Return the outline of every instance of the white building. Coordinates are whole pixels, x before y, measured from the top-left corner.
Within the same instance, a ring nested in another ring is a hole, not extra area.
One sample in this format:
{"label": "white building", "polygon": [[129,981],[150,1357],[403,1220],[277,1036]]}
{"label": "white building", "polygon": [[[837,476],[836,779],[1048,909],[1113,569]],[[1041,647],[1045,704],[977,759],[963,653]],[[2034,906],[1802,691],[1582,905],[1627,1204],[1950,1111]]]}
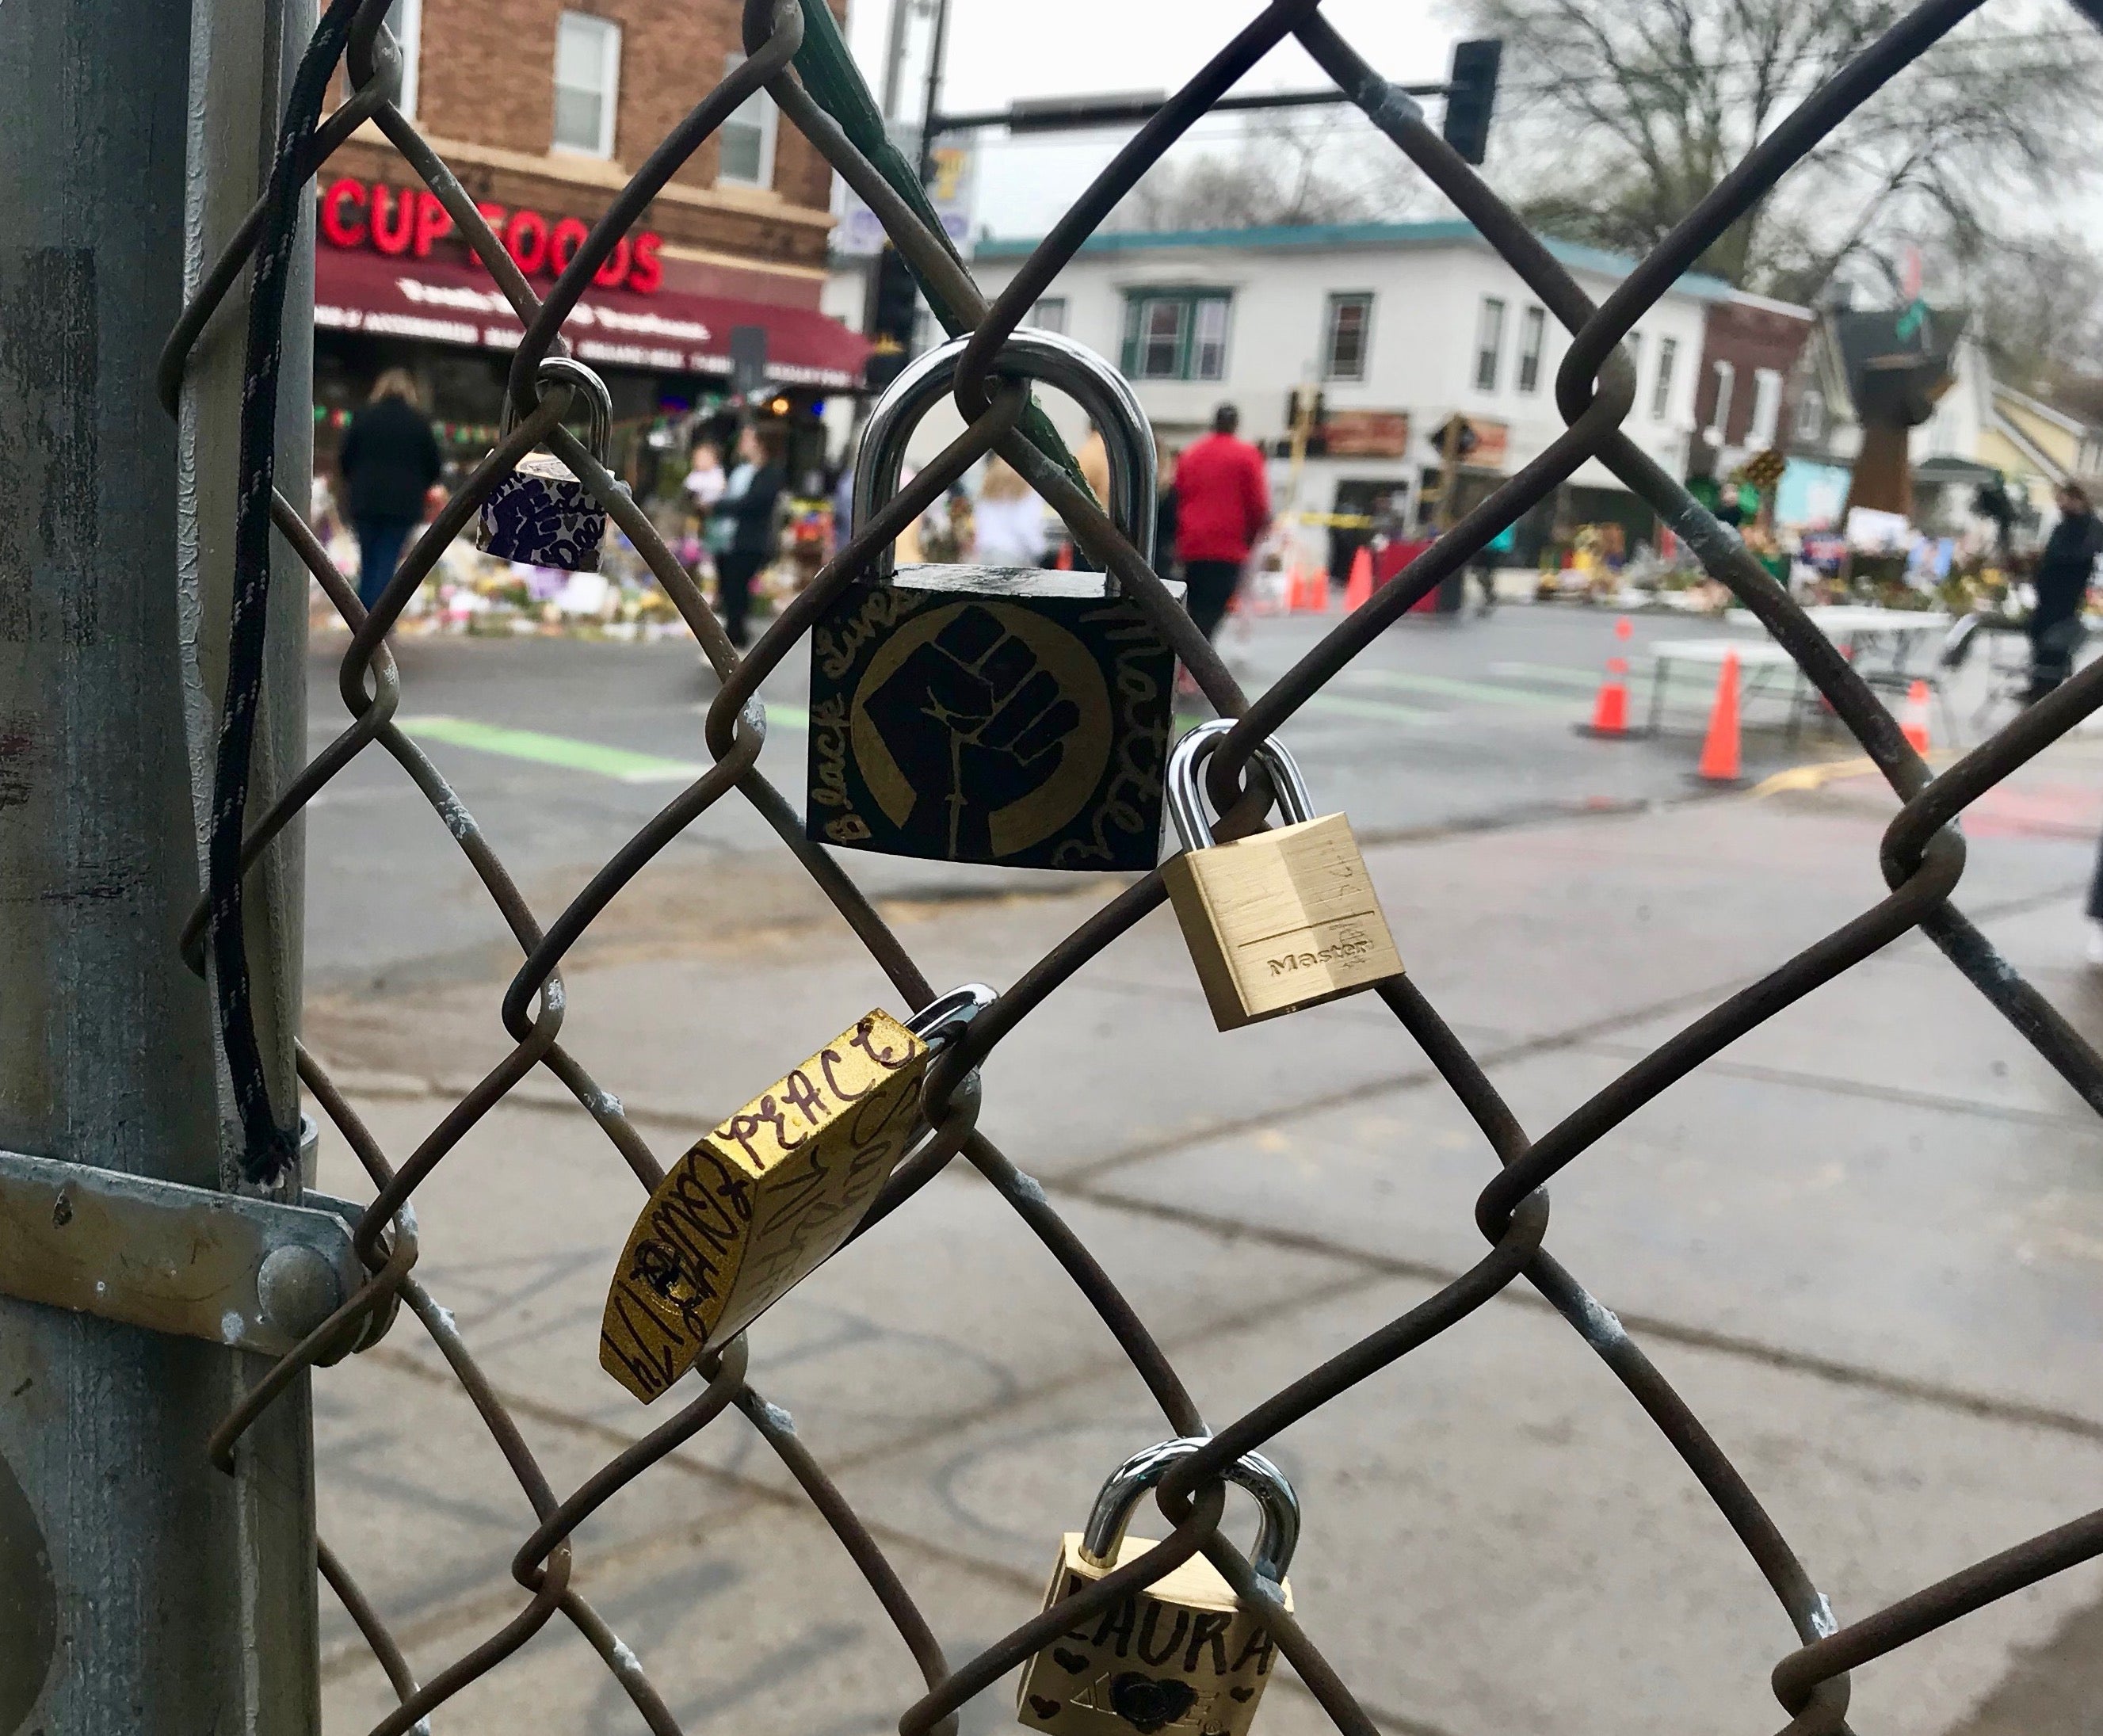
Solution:
{"label": "white building", "polygon": [[[1036,306],[1034,322],[1063,331],[1113,359],[1133,382],[1163,448],[1182,446],[1206,431],[1218,403],[1237,405],[1243,435],[1281,453],[1287,442],[1292,393],[1304,382],[1319,388],[1329,450],[1306,461],[1296,504],[1309,513],[1363,513],[1382,495],[1417,525],[1438,487],[1440,431],[1457,411],[1478,442],[1461,466],[1460,504],[1468,508],[1548,446],[1565,426],[1554,404],[1554,375],[1570,340],[1516,273],[1465,220],[1167,233],[1100,233],[1091,238]],[[1645,314],[1635,329],[1639,388],[1625,430],[1675,478],[1685,474],[1707,302],[1729,292],[1720,281],[1688,276]],[[1596,460],[1586,460],[1563,491],[1527,517],[1514,556],[1523,562],[1553,526],[1615,518],[1638,536],[1651,535],[1655,517]],[[1604,300],[1630,263],[1590,248],[1550,240],[1547,246],[1595,303]],[[984,240],[975,251],[973,272],[990,295],[1010,282],[1034,242]],[[1056,398],[1047,406],[1070,440],[1082,434],[1078,411]],[[1288,504],[1289,467],[1282,456],[1273,463],[1274,492],[1281,511]]]}

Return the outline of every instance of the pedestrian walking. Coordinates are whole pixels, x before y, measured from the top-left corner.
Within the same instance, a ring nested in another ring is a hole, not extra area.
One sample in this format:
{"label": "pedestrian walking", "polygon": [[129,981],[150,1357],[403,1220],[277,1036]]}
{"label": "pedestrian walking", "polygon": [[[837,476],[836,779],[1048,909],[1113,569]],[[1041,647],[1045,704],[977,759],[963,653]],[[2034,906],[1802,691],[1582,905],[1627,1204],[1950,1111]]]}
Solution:
{"label": "pedestrian walking", "polygon": [[391,368],[380,373],[364,406],[353,414],[336,459],[348,514],[360,552],[358,594],[367,611],[373,608],[394,574],[405,544],[425,514],[427,493],[442,474],[442,460],[414,378],[406,369]]}
{"label": "pedestrian walking", "polygon": [[1176,528],[1174,548],[1187,586],[1186,605],[1192,619],[1208,639],[1216,634],[1252,548],[1271,522],[1271,508],[1265,462],[1258,447],[1238,437],[1238,413],[1233,404],[1221,404],[1214,412],[1212,433],[1197,441],[1183,453],[1176,469]]}
{"label": "pedestrian walking", "polygon": [[1486,616],[1493,611],[1496,605],[1496,575],[1500,567],[1507,563],[1515,542],[1516,522],[1505,526],[1475,556],[1473,564],[1480,592],[1480,614]]}
{"label": "pedestrian walking", "polygon": [[1163,448],[1158,464],[1155,520],[1155,567],[1158,576],[1167,580],[1181,577],[1176,558],[1176,541],[1178,516],[1178,498],[1176,485],[1176,471],[1180,455],[1180,449]]}
{"label": "pedestrian walking", "polygon": [[[1100,428],[1091,424],[1089,433],[1074,456],[1074,465],[1097,503],[1107,510],[1110,504],[1109,460],[1106,442]],[[1099,566],[1069,531],[1072,565],[1076,571],[1100,571]]]}
{"label": "pedestrian walking", "polygon": [[2061,517],[2039,558],[2032,579],[2036,598],[2028,628],[2031,647],[2030,680],[2024,703],[2034,703],[2067,679],[2083,633],[2081,615],[2096,557],[2103,550],[2103,530],[2084,489],[2071,482],[2061,485],[2056,495]]}
{"label": "pedestrian walking", "polygon": [[975,514],[975,557],[982,563],[998,566],[1037,567],[1043,563],[1047,543],[1044,504],[1021,474],[997,453],[988,459]]}
{"label": "pedestrian walking", "polygon": [[727,479],[724,493],[711,512],[708,539],[718,575],[718,608],[728,637],[740,650],[747,645],[751,583],[776,553],[776,512],[787,480],[782,463],[783,437],[778,427],[752,425],[741,431],[736,451],[739,461]]}

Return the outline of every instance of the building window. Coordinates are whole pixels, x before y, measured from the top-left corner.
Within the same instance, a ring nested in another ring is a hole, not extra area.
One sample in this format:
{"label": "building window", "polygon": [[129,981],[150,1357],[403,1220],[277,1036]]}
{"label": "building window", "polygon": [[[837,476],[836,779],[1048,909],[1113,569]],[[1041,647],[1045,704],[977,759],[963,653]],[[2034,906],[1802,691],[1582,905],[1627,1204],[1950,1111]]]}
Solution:
{"label": "building window", "polygon": [[1758,369],[1754,375],[1754,396],[1750,428],[1747,437],[1749,445],[1763,451],[1772,447],[1778,431],[1783,381],[1780,371],[1771,369]]}
{"label": "building window", "polygon": [[1038,329],[1060,335],[1066,335],[1069,329],[1069,304],[1065,296],[1043,297],[1034,303],[1026,323]]}
{"label": "building window", "polygon": [[620,25],[611,20],[576,12],[563,12],[558,20],[555,62],[555,99],[554,143],[557,149],[603,158],[613,157],[621,38]]}
{"label": "building window", "polygon": [[1517,390],[1522,393],[1534,393],[1539,388],[1545,335],[1545,316],[1544,309],[1537,305],[1528,306],[1523,316],[1516,380]]}
{"label": "building window", "polygon": [[1478,316],[1474,385],[1481,392],[1496,392],[1500,369],[1505,305],[1502,299],[1486,296],[1481,301]]}
{"label": "building window", "polygon": [[1714,362],[1714,391],[1710,425],[1706,433],[1709,442],[1720,448],[1725,444],[1731,411],[1735,371],[1732,363],[1720,360]]}
{"label": "building window", "polygon": [[1373,296],[1367,293],[1330,294],[1327,302],[1323,349],[1323,379],[1336,381],[1363,381],[1366,379]]}
{"label": "building window", "polygon": [[1795,435],[1800,440],[1814,441],[1821,438],[1825,432],[1825,403],[1822,391],[1815,387],[1806,387],[1801,394],[1794,420]]}
{"label": "building window", "polygon": [[405,118],[416,118],[420,53],[421,0],[395,0],[385,21],[400,48],[402,58],[401,91],[396,105]]}
{"label": "building window", "polygon": [[1654,420],[1663,420],[1668,414],[1678,346],[1676,339],[1662,338],[1659,348],[1657,369],[1651,403],[1651,415]]}
{"label": "building window", "polygon": [[[719,131],[718,181],[765,189],[772,188],[778,113],[771,96],[763,90],[754,93],[722,124]],[[726,73],[735,70],[746,59],[743,54],[734,54],[727,60]]]}
{"label": "building window", "polygon": [[1225,376],[1230,301],[1229,292],[1217,291],[1130,291],[1127,299],[1123,353],[1123,371],[1132,380],[1222,380]]}

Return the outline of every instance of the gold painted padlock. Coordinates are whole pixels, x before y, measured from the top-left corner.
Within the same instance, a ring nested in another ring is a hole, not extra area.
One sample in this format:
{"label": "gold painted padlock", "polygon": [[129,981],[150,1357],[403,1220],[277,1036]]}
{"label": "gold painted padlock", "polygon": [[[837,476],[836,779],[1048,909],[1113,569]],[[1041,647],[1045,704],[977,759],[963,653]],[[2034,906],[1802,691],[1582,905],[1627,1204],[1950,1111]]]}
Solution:
{"label": "gold painted padlock", "polygon": [[1338,997],[1402,974],[1403,967],[1347,818],[1339,814],[1315,818],[1306,786],[1288,752],[1274,738],[1258,748],[1287,823],[1283,827],[1215,845],[1199,786],[1198,768],[1234,721],[1217,718],[1194,727],[1176,744],[1167,772],[1167,802],[1183,850],[1162,865],[1163,876],[1218,1028],[1225,1031]]}
{"label": "gold painted padlock", "polygon": [[[1274,1644],[1256,1616],[1242,1608],[1231,1587],[1201,1554],[1101,1614],[1087,1618],[1033,1658],[1025,1667],[1018,1694],[1018,1720],[1025,1726],[1062,1736],[1148,1736],[1163,1729],[1186,1736],[1247,1736],[1275,1658]],[[1203,1439],[1183,1437],[1149,1448],[1126,1461],[1102,1487],[1083,1534],[1066,1534],[1047,1595],[1047,1609],[1156,1546],[1126,1533],[1140,1496],[1159,1483],[1172,1465],[1206,1445]],[[1256,1496],[1262,1515],[1251,1565],[1290,1613],[1292,1597],[1283,1577],[1297,1542],[1300,1519],[1297,1496],[1281,1472],[1262,1455],[1249,1452],[1224,1473]]]}
{"label": "gold painted padlock", "polygon": [[931,1058],[995,997],[984,984],[968,984],[940,997],[903,1023],[875,1010],[697,1142],[671,1169],[638,1218],[620,1257],[602,1319],[601,1365],[640,1401],[651,1402],[688,1370],[705,1350],[718,1349],[834,1252],[855,1229],[921,1127],[921,1082]]}

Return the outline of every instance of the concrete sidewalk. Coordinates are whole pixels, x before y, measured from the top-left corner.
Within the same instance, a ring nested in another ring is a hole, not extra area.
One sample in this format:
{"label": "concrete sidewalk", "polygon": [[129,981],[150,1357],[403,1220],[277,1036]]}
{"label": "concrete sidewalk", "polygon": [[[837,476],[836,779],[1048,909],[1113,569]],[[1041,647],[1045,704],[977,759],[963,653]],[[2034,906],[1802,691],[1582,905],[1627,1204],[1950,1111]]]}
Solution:
{"label": "concrete sidewalk", "polygon": [[[1630,1327],[1760,1494],[1844,1622],[2092,1505],[2103,1468],[2103,1142],[2093,1117],[1927,943],[1910,937],[1753,1034],[1615,1130],[1556,1182],[1550,1245]],[[1277,1440],[1307,1515],[1292,1584],[1305,1623],[1385,1728],[1446,1736],[1642,1736],[1779,1725],[1766,1674],[1793,1636],[1742,1548],[1663,1439],[1584,1343],[1523,1286]],[[1486,1143],[1393,1017],[1365,997],[1223,1037],[1213,1031],[1173,921],[1162,911],[1092,962],[1005,1042],[986,1067],[983,1128],[1045,1187],[1166,1348],[1215,1426],[1409,1307],[1480,1255],[1472,1201],[1494,1166]],[[753,1332],[752,1376],[843,1485],[958,1661],[1032,1613],[1057,1542],[1120,1458],[1169,1432],[1113,1342],[1039,1242],[962,1165],[774,1309]],[[1887,794],[1848,779],[1814,790],[1425,839],[1368,852],[1410,972],[1538,1133],[1712,1004],[1874,901]],[[846,1556],[756,1436],[733,1414],[614,1501],[579,1534],[577,1578],[694,1731],[883,1732],[920,1690],[909,1658]],[[782,854],[691,881],[649,875],[596,928],[570,969],[565,1041],[629,1108],[661,1159],[873,1005],[904,1007]],[[419,1192],[425,1281],[456,1317],[560,1492],[671,1412],[638,1407],[596,1366],[597,1317],[640,1192],[589,1118],[544,1077],[489,1117]],[[323,1529],[427,1675],[499,1627],[523,1601],[505,1566],[532,1517],[448,1371],[407,1317],[382,1348],[317,1379]],[[1865,1731],[2066,1736],[2094,1729],[2103,1573],[2085,1570],[1988,1609],[1857,1676],[1853,1720]],[[1981,805],[1958,900],[2083,1030],[2103,1034],[2103,979],[2079,966],[2079,904],[2103,808],[2103,752],[2070,744]],[[398,1161],[505,1047],[492,982],[314,1003],[308,1034]],[[643,1726],[597,1658],[560,1622],[432,1720],[439,1731],[639,1731]],[[1107,894],[1105,890],[891,908],[931,979],[1009,983]],[[384,1676],[325,1596],[330,1727],[363,1729],[389,1704]],[[1328,1727],[1305,1691],[1281,1679],[1260,1714],[1275,1736]],[[965,1709],[965,1731],[1011,1728],[1011,1681]],[[323,1185],[369,1193],[338,1139],[324,1134]]]}

